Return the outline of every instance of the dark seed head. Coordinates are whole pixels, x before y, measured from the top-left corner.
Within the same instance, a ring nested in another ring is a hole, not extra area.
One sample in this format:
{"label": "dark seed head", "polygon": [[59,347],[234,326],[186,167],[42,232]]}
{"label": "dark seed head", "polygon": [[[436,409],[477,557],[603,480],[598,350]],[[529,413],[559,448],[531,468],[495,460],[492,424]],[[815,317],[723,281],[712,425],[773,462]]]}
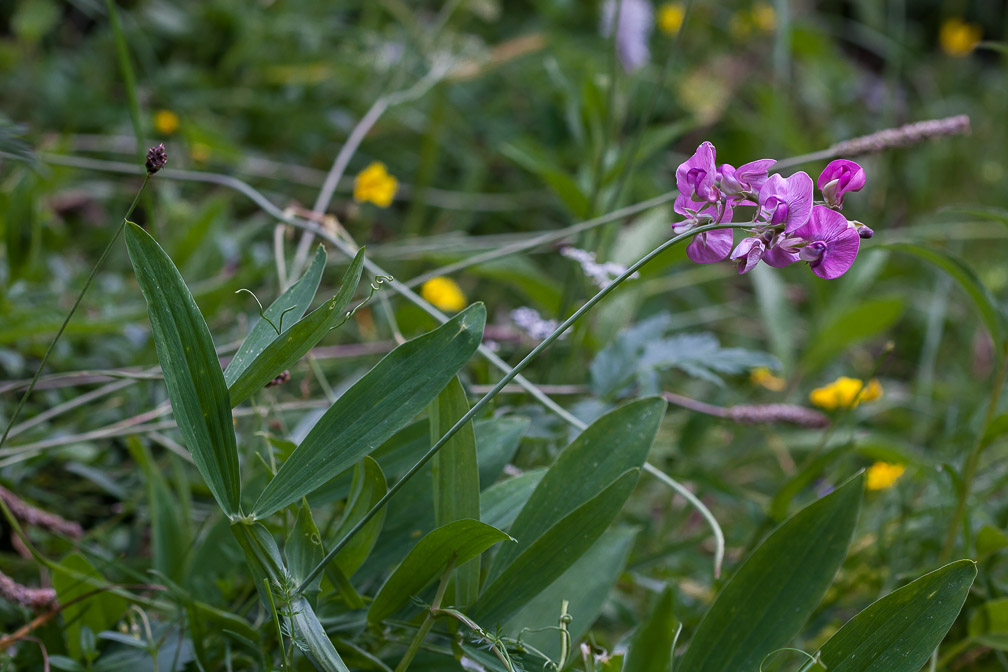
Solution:
{"label": "dark seed head", "polygon": [[158,172],[166,165],[167,159],[167,155],[163,143],[151,148],[147,151],[145,166],[148,174],[152,175]]}

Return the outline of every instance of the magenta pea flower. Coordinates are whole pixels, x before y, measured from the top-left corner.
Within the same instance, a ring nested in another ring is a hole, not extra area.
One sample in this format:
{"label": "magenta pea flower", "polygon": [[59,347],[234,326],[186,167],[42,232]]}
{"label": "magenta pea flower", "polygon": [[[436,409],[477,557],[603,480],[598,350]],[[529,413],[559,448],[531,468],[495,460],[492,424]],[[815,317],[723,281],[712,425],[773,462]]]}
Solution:
{"label": "magenta pea flower", "polygon": [[697,149],[693,156],[677,167],[676,174],[677,188],[680,194],[675,203],[674,210],[679,214],[686,216],[692,214],[687,211],[686,201],[697,202],[698,207],[691,208],[697,211],[706,204],[715,203],[720,200],[721,194],[716,185],[715,148],[709,141],[704,141]]}
{"label": "magenta pea flower", "polygon": [[804,172],[800,171],[787,178],[776,173],[768,178],[759,191],[759,201],[762,216],[773,226],[784,224],[785,233],[791,233],[806,223],[809,218],[813,202],[813,184],[811,178]]}
{"label": "magenta pea flower", "polygon": [[827,204],[831,207],[842,208],[844,196],[847,192],[858,191],[866,184],[866,176],[862,167],[854,161],[838,159],[829,163],[820,175],[816,185],[822,192]]}
{"label": "magenta pea flower", "polygon": [[[696,263],[715,263],[725,260],[731,252],[733,241],[733,229],[716,229],[696,234],[686,249],[687,256]],[[718,221],[731,222],[734,210],[726,204],[719,220],[716,205],[710,205],[697,214],[700,225],[712,223]],[[679,224],[673,228],[676,233],[682,233],[696,227],[699,223],[695,221]]]}
{"label": "magenta pea flower", "polygon": [[739,274],[747,273],[757,266],[765,251],[765,244],[760,238],[754,237],[747,237],[742,240],[731,254],[730,258],[737,263]]}
{"label": "magenta pea flower", "polygon": [[799,260],[799,247],[805,241],[794,236],[783,233],[778,233],[763,254],[763,261],[769,265],[778,268],[787,266]]}
{"label": "magenta pea flower", "polygon": [[777,161],[773,159],[761,159],[741,165],[737,169],[729,164],[723,164],[717,169],[721,178],[720,183],[722,189],[725,193],[733,196],[744,195],[748,193],[758,193],[768,178],[768,171]]}
{"label": "magenta pea flower", "polygon": [[838,212],[827,207],[818,205],[812,208],[811,216],[806,224],[793,233],[808,242],[800,249],[798,254],[800,259],[808,262],[814,274],[825,279],[834,279],[841,276],[851,267],[858,253],[860,237],[856,227],[850,227],[845,217]]}

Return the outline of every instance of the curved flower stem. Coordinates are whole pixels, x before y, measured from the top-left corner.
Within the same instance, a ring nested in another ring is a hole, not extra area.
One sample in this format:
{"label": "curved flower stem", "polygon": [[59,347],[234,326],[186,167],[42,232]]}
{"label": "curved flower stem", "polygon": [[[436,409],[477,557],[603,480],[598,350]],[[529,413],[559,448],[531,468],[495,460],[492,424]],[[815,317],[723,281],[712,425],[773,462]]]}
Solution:
{"label": "curved flower stem", "polygon": [[[416,462],[356,524],[330,550],[321,562],[313,569],[296,589],[297,594],[313,580],[332,559],[371,518],[376,515],[392,496],[429,461],[455,433],[473,419],[482,408],[491,400],[533,360],[556,340],[579,319],[623,282],[670,247],[684,239],[706,231],[729,228],[747,228],[749,223],[729,223],[703,226],[675,236],[648,253],[590,299],[562,323],[499,381],[494,388],[480,399]],[[575,419],[581,428],[585,427],[584,423]]]}
{"label": "curved flower stem", "polygon": [[98,270],[102,265],[125,227],[127,221],[140,199],[151,176],[149,172],[145,178],[133,201],[115,232],[95,265],[91,270],[72,306],[44,354],[32,379],[11,416],[0,440],[0,448],[5,442],[27,400],[33,391],[55,346],[84,297]]}

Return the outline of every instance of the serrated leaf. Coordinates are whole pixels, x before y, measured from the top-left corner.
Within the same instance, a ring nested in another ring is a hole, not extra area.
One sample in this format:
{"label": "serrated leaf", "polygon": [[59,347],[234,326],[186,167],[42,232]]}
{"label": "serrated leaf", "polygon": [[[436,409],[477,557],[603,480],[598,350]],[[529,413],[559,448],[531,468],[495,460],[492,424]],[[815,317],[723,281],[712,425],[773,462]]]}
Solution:
{"label": "serrated leaf", "polygon": [[510,533],[519,541],[516,545],[503,547],[495,558],[488,573],[487,582],[492,583],[500,576],[507,565],[533,544],[543,534],[568,514],[591,499],[630,469],[641,468],[655,438],[666,408],[666,402],[659,398],[646,398],[629,403],[602,416],[581,433],[559,456],[544,476],[511,526]]}
{"label": "serrated leaf", "polygon": [[236,443],[229,395],[208,328],[189,290],[169,257],[153,238],[139,226],[129,223],[125,231],[127,248],[143,295],[147,303],[153,338],[177,425],[200,473],[222,510],[229,516],[237,515],[240,505],[240,478]]}
{"label": "serrated leaf", "polygon": [[322,305],[278,335],[273,331],[274,338],[247,365],[229,387],[233,407],[250,397],[283,371],[291,367],[346,317],[344,310],[355,292],[363,270],[364,254],[363,248],[357,254],[342,279],[339,292]]}
{"label": "serrated leaf", "polygon": [[830,672],[918,672],[938,646],[959,614],[976,574],[976,566],[971,560],[961,560],[949,564],[920,578],[880,599],[849,621],[821,647],[818,657]]}
{"label": "serrated leaf", "polygon": [[514,540],[506,533],[476,520],[459,520],[434,530],[421,539],[387,580],[374,599],[368,613],[368,621],[377,622],[393,614],[444,572],[450,561],[457,565],[477,556],[495,544],[507,540]]}
{"label": "serrated leaf", "polygon": [[538,595],[557,579],[592,546],[617,516],[636,485],[639,475],[639,469],[631,469],[618,478],[610,485],[562,518],[557,523],[537,537],[523,552],[507,564],[494,580],[488,584],[471,610],[471,617],[478,622],[491,624],[505,620]]}
{"label": "serrated leaf", "polygon": [[759,545],[720,592],[700,624],[677,668],[681,672],[756,672],[767,654],[786,645],[804,624],[825,593],[844,558],[853,533],[864,488],[864,474],[859,474],[830,494],[804,508],[779,527]]}
{"label": "serrated leaf", "polygon": [[[303,276],[283,293],[262,313],[284,331],[282,324],[288,326],[300,320],[311,303],[318,289],[325,266],[327,257],[324,246],[319,245],[311,264]],[[251,329],[225,370],[225,380],[230,387],[259,354],[271,343],[278,338],[276,331],[265,319],[259,318],[253,325]]]}
{"label": "serrated leaf", "polygon": [[413,419],[416,414],[426,406],[469,359],[480,343],[486,314],[482,304],[474,304],[437,329],[397,347],[340,397],[320,419],[262,492],[253,509],[255,518],[261,519],[305,496],[357,462]]}

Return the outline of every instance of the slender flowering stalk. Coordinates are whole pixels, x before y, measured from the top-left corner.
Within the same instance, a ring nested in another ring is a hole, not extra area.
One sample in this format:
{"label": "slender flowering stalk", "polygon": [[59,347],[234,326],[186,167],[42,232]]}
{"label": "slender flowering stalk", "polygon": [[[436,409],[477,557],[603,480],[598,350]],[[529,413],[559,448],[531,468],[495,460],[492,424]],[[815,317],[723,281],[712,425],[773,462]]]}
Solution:
{"label": "slender flowering stalk", "polygon": [[127,222],[139,201],[151,177],[165,166],[167,162],[167,157],[164,146],[160,144],[147,152],[145,163],[146,175],[134,199],[112,237],[93,268],[92,268],[71,308],[44,354],[32,379],[11,416],[0,439],[0,448],[4,445],[8,436],[28,398],[32,393],[54,348],[83,299],[98,270],[102,265],[124,229]]}

